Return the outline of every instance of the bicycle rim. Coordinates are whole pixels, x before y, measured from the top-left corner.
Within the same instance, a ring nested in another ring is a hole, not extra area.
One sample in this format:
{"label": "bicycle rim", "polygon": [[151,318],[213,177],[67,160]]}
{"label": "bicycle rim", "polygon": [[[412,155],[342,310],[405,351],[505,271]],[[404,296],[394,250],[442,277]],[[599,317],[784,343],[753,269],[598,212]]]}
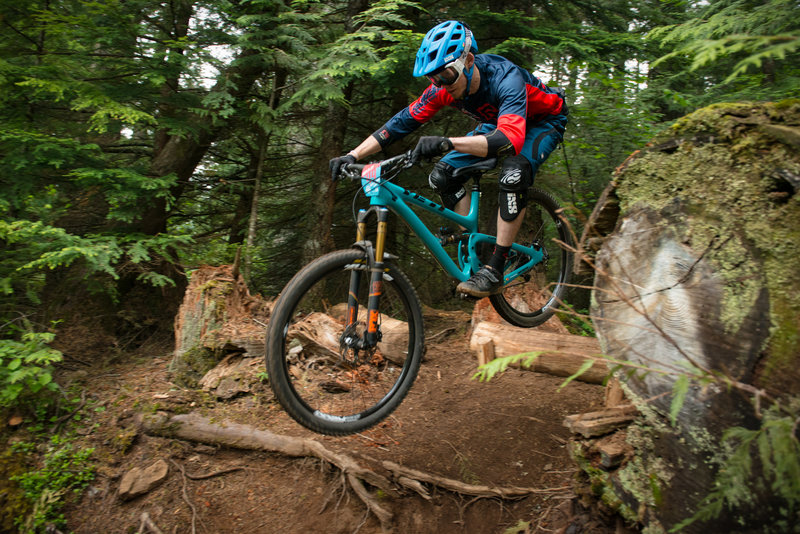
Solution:
{"label": "bicycle rim", "polygon": [[[529,201],[524,220],[516,238],[516,242],[529,246],[533,246],[544,251],[545,259],[525,275],[519,277],[511,282],[502,293],[490,296],[490,301],[498,313],[511,324],[522,327],[532,327],[542,324],[553,315],[565,295],[571,269],[572,255],[567,249],[557,243],[556,240],[571,246],[572,240],[567,226],[559,217],[560,208],[556,200],[549,194],[539,189],[533,188],[530,192]],[[510,257],[506,267],[507,274],[518,267],[526,258]]]}
{"label": "bicycle rim", "polygon": [[[354,249],[328,254],[311,263],[296,275],[282,293],[271,318],[267,344],[267,364],[270,382],[277,398],[292,417],[307,428],[324,434],[343,435],[360,431],[381,421],[397,407],[413,384],[421,361],[423,341],[422,313],[417,296],[404,274],[391,266],[385,269],[379,319],[381,338],[374,350],[354,349],[351,340],[364,336],[370,275],[364,252]],[[353,272],[360,278],[356,294],[360,308],[358,324],[346,330],[345,322],[346,304]]]}

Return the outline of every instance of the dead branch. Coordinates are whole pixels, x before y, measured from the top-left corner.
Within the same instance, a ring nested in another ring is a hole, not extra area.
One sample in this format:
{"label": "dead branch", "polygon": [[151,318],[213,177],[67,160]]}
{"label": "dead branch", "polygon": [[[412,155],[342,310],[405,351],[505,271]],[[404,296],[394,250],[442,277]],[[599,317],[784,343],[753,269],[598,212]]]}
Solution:
{"label": "dead branch", "polygon": [[446,478],[409,468],[390,461],[383,461],[382,464],[384,468],[393,473],[399,482],[400,476],[439,487],[459,494],[490,498],[498,498],[509,500],[524,498],[531,494],[554,493],[571,489],[571,486],[543,489],[520,487],[492,487],[484,485],[476,485],[464,483],[460,481]]}
{"label": "dead branch", "polygon": [[140,525],[138,530],[136,534],[145,534],[148,530],[153,534],[163,534],[163,532],[152,520],[149,515],[147,511],[141,513],[140,520]]}

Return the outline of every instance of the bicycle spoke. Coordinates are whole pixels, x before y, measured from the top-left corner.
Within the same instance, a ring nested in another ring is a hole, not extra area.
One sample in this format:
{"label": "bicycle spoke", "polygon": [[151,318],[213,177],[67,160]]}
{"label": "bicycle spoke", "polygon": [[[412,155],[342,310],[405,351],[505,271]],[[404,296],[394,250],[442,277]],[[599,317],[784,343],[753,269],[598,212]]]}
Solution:
{"label": "bicycle spoke", "polygon": [[[273,339],[274,329],[270,328],[270,379],[276,394],[293,417],[313,430],[336,434],[350,433],[374,424],[392,411],[410,387],[416,374],[422,349],[422,324],[416,296],[402,274],[394,271],[384,282],[380,303],[379,336],[377,346],[365,347],[366,320],[369,279],[366,272],[358,272],[351,287],[352,263],[357,251],[334,252],[326,265],[322,265],[318,273],[310,272],[302,284],[298,283],[276,307],[278,313],[287,315],[280,341]],[[356,324],[346,325],[347,299],[353,286],[358,288],[351,293],[360,305]]]}
{"label": "bicycle spoke", "polygon": [[[501,294],[491,296],[490,300],[497,311],[504,319],[518,326],[529,327],[543,323],[551,316],[563,297],[571,268],[571,255],[557,244],[556,240],[569,243],[569,234],[557,215],[558,205],[550,195],[540,190],[532,189],[530,202],[521,228],[517,235],[516,241],[526,246],[530,246],[543,253],[543,259],[526,273],[509,283]],[[526,256],[512,258],[507,265],[506,274],[511,273],[530,259]]]}

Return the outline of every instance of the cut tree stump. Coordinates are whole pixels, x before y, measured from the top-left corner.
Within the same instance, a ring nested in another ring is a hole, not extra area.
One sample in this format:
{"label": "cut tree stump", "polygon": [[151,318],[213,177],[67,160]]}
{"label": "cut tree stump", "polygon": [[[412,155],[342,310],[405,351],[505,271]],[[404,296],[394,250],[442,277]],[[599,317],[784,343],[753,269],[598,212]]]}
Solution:
{"label": "cut tree stump", "polygon": [[233,266],[225,265],[217,267],[205,266],[193,272],[181,306],[175,318],[175,351],[170,367],[172,382],[185,387],[197,387],[199,380],[227,355],[233,352],[242,353],[246,356],[262,358],[265,352],[264,334],[273,303],[256,295],[251,295],[243,279],[235,275]]}
{"label": "cut tree stump", "polygon": [[[736,427],[762,429],[761,410],[768,404],[784,405],[800,393],[800,233],[800,99],[777,102],[741,102],[711,105],[682,118],[621,164],[595,207],[579,244],[580,266],[595,269],[591,314],[604,353],[630,370],[617,373],[628,399],[640,408],[640,420],[627,428],[627,440],[636,446],[631,466],[609,475],[597,492],[626,504],[633,513],[625,517],[643,530],[668,531],[693,515],[706,497],[717,490],[726,430]],[[717,517],[680,528],[685,534],[716,532],[777,530],[779,510],[792,508],[754,474],[738,488],[742,493]]]}
{"label": "cut tree stump", "polygon": [[[596,339],[583,336],[545,332],[535,329],[526,329],[489,322],[481,322],[474,327],[470,342],[470,348],[480,354],[481,347],[488,340],[492,340],[495,357],[502,357],[533,352],[541,352],[531,366],[523,369],[532,371],[567,377],[577,372],[588,358],[599,358],[601,354],[600,345]],[[596,361],[589,369],[576,379],[588,383],[601,384],[610,373],[604,361]]]}

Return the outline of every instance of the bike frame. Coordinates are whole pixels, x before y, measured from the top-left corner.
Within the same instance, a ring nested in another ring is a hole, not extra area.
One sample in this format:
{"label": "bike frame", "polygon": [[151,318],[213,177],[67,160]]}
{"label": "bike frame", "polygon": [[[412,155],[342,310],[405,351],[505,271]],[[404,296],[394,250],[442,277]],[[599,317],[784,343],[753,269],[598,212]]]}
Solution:
{"label": "bike frame", "polygon": [[[481,243],[495,244],[496,237],[478,232],[480,190],[476,182],[472,187],[470,211],[465,217],[422,196],[384,179],[381,169],[388,164],[397,164],[403,156],[363,166],[352,164],[351,169],[361,168],[362,189],[370,201],[371,210],[361,209],[358,214],[356,242],[365,246],[366,222],[369,213],[373,211],[377,214],[377,234],[370,266],[353,265],[347,302],[347,326],[340,342],[358,350],[374,348],[381,339],[379,305],[383,290],[385,273],[384,257],[388,218],[390,209],[403,219],[431,252],[448,274],[460,281],[465,281],[481,267],[476,248]],[[458,264],[449,255],[439,240],[422,221],[409,205],[413,205],[464,227],[468,233],[466,258],[460,250],[457,254]],[[511,249],[518,255],[525,255],[529,259],[504,276],[504,286],[524,274],[545,258],[544,249],[513,243]],[[363,337],[352,335],[358,323],[358,303],[357,294],[363,270],[371,272],[367,308],[367,327]]]}
{"label": "bike frame", "polygon": [[[374,208],[388,208],[404,220],[422,241],[449,275],[460,281],[465,281],[482,267],[477,255],[476,246],[482,243],[495,244],[496,237],[478,232],[480,190],[476,185],[472,185],[470,209],[468,215],[461,215],[416,193],[411,192],[399,185],[384,180],[381,176],[382,163],[375,163],[364,166],[361,176],[363,192],[370,200],[370,205]],[[458,255],[458,265],[449,255],[436,235],[428,228],[411,208],[409,204],[417,207],[464,227],[468,234],[466,262]],[[529,260],[511,272],[504,275],[504,286],[529,270],[544,259],[543,249],[513,243],[511,249],[517,253],[528,256]],[[381,256],[376,256],[376,261],[380,261]]]}

